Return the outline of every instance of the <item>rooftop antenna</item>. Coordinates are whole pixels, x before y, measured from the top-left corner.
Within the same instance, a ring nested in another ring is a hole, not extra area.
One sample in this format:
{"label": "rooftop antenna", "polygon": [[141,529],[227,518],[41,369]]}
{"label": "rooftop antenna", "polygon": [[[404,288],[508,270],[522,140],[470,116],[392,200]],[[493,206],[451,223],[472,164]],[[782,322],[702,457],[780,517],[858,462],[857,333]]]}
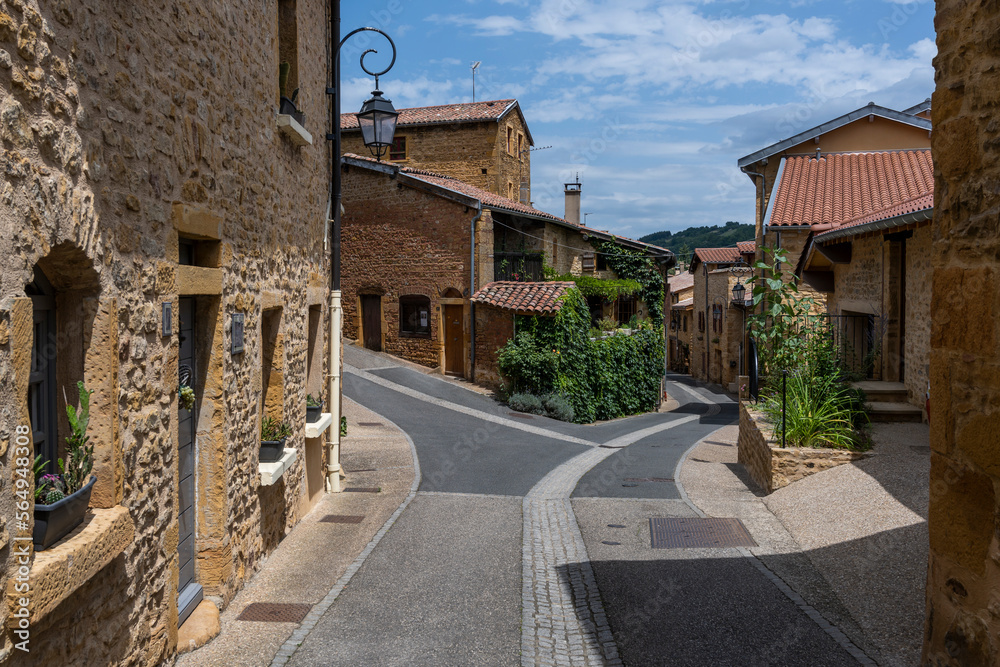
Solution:
{"label": "rooftop antenna", "polygon": [[475,78],[476,72],[480,65],[481,65],[481,61],[476,61],[471,65],[472,75],[473,90],[472,97],[472,102],[475,102]]}

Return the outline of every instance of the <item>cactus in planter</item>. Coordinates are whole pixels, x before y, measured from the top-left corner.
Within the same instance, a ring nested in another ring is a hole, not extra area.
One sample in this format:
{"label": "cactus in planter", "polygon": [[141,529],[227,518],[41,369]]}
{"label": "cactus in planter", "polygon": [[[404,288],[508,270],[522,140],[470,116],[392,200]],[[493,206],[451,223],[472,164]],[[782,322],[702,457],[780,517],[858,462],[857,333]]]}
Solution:
{"label": "cactus in planter", "polygon": [[283,422],[280,422],[269,416],[262,418],[261,427],[261,441],[278,441],[288,437],[291,433],[291,429],[289,425]]}
{"label": "cactus in planter", "polygon": [[45,496],[45,504],[51,505],[58,501],[63,499],[65,496],[63,492],[57,489],[51,489]]}

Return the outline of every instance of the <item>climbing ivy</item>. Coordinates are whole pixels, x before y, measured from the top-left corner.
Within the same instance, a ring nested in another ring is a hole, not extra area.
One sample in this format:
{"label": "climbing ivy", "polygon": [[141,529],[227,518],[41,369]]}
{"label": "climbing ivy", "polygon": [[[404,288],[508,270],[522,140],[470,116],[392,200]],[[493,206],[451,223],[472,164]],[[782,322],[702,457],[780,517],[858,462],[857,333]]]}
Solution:
{"label": "climbing ivy", "polygon": [[663,325],[663,307],[665,295],[664,280],[651,258],[643,251],[627,249],[611,241],[591,239],[591,243],[596,251],[604,255],[608,267],[616,273],[620,279],[635,281],[641,285],[641,298],[646,303],[650,320],[658,327]]}
{"label": "climbing ivy", "polygon": [[608,302],[614,301],[622,296],[630,296],[638,294],[642,291],[642,286],[639,282],[632,280],[617,280],[596,278],[592,276],[567,274],[557,275],[552,267],[546,266],[544,268],[546,281],[565,281],[574,282],[584,297],[599,297]]}
{"label": "climbing ivy", "polygon": [[585,423],[653,410],[657,405],[663,371],[663,342],[659,333],[652,330],[637,330],[631,336],[615,335],[597,341],[589,338],[590,317],[587,305],[579,289],[570,289],[561,298],[561,308],[554,317],[516,317],[517,336],[498,351],[499,368],[510,383],[510,391],[531,393],[539,396],[555,393],[567,398],[574,408],[574,421]]}

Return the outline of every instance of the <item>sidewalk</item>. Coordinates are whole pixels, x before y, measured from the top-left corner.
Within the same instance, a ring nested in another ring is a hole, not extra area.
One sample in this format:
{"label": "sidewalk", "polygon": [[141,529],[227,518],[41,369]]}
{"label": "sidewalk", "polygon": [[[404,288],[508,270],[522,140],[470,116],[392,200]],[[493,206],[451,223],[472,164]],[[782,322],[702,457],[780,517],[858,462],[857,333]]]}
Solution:
{"label": "sidewalk", "polygon": [[[315,605],[323,600],[411,491],[414,478],[414,464],[410,445],[406,436],[378,415],[345,398],[343,406],[348,422],[348,435],[342,441],[340,458],[347,477],[342,488],[381,487],[380,493],[345,492],[324,495],[314,509],[290,532],[253,577],[236,596],[221,615],[221,633],[203,647],[179,657],[176,664],[185,667],[241,665],[245,667],[270,665],[275,655],[293,632],[299,627],[300,623],[243,621],[236,619],[250,603],[271,602]],[[359,524],[328,523],[319,521],[330,514],[365,517]]]}
{"label": "sidewalk", "polygon": [[766,497],[759,494],[737,459],[738,426],[725,426],[688,454],[679,478],[692,503],[710,517],[739,517],[760,545],[748,551],[879,665],[913,665],[919,663],[922,640],[928,537],[926,520],[929,488],[929,428],[921,424],[878,424],[873,427],[874,457],[825,471],[796,482]]}

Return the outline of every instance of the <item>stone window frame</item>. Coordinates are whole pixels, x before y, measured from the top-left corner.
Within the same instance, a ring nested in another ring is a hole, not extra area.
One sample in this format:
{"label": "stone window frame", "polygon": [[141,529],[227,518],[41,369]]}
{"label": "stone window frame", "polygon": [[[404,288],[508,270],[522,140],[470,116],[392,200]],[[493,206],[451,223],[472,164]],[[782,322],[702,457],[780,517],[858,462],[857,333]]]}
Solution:
{"label": "stone window frame", "polygon": [[[400,295],[398,302],[399,306],[399,336],[405,338],[420,338],[429,339],[432,337],[431,300],[429,296],[418,294],[408,294],[404,295]],[[426,326],[415,325],[411,328],[403,328],[408,326],[406,311],[403,308],[415,308],[415,314],[419,314],[421,306],[426,306],[427,323]]]}
{"label": "stone window frame", "polygon": [[506,146],[506,150],[509,155],[513,155],[513,127],[507,124],[506,131],[507,129]]}

